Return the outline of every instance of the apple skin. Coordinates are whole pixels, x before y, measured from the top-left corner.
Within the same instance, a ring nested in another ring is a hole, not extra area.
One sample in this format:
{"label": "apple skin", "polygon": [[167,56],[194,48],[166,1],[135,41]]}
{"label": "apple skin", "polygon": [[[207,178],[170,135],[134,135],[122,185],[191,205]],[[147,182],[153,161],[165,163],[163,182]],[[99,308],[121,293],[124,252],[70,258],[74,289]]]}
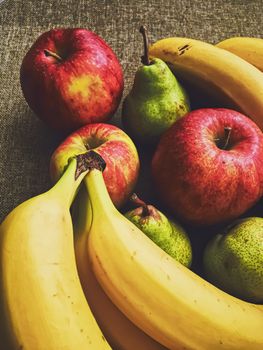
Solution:
{"label": "apple skin", "polygon": [[[22,90],[27,103],[37,116],[45,122],[50,128],[64,132],[73,131],[82,126],[89,123],[104,122],[110,119],[116,110],[121,100],[124,85],[122,68],[115,54],[105,41],[96,34],[86,29],[76,28],[60,29],[53,29],[40,35],[24,57],[20,71],[20,81]],[[60,56],[62,60],[52,57],[47,50]]]}
{"label": "apple skin", "polygon": [[106,167],[103,173],[104,179],[111,198],[117,208],[121,207],[130,196],[136,184],[140,167],[138,154],[135,145],[127,134],[119,128],[110,124],[100,123],[89,124],[77,130],[67,137],[57,148],[52,154],[50,164],[50,173],[51,179],[55,182],[60,178],[70,158],[78,154],[84,153],[92,149],[102,156],[106,163]]}
{"label": "apple skin", "polygon": [[[224,223],[238,217],[255,204],[263,194],[263,134],[254,122],[245,116],[233,110],[221,108],[205,108],[193,111],[173,124],[161,138],[152,160],[152,175],[161,199],[170,211],[182,220],[193,225],[202,226]],[[226,149],[219,148],[216,143],[218,138],[223,145],[226,140],[226,126],[231,128],[229,143]]]}

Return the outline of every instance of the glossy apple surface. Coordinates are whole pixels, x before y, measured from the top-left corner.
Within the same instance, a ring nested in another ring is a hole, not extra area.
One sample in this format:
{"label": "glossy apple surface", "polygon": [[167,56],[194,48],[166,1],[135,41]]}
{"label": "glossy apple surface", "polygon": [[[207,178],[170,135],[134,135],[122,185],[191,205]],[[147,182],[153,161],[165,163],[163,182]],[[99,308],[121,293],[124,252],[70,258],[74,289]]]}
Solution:
{"label": "glossy apple surface", "polygon": [[123,75],[121,66],[115,54],[105,41],[96,34],[86,29],[73,28],[71,29],[54,29],[44,33],[36,40],[23,59],[20,72],[20,82],[25,99],[35,114],[52,128],[64,132],[72,131],[88,123],[103,122],[109,120],[118,107],[123,91]]}
{"label": "glossy apple surface", "polygon": [[96,151],[102,156],[106,163],[106,167],[103,173],[104,179],[111,198],[116,206],[119,207],[126,201],[132,192],[137,181],[139,170],[139,160],[137,151],[135,145],[126,133],[119,128],[110,124],[100,123],[96,123],[87,125],[79,129],[66,138],[58,147],[54,152],[51,158],[50,167],[50,171],[51,177],[54,182],[58,180],[64,170],[69,158],[81,153],[84,153],[91,149]]}
{"label": "glossy apple surface", "polygon": [[196,225],[210,225],[228,221],[240,216],[261,198],[263,191],[263,134],[254,122],[245,116],[235,111],[227,109],[212,109],[206,108],[193,111],[183,118],[179,120],[164,134],[159,143],[152,160],[152,174],[159,194],[163,202],[172,213],[187,222]]}

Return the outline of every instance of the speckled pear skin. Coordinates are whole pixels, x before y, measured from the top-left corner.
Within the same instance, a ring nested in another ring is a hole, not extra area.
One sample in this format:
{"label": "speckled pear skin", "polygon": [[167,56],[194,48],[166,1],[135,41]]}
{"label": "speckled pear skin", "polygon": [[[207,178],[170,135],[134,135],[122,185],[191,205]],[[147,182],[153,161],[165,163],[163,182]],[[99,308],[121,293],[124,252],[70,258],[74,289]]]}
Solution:
{"label": "speckled pear skin", "polygon": [[191,267],[192,257],[192,251],[190,241],[187,234],[183,228],[177,223],[168,219],[164,214],[151,205],[148,205],[149,215],[145,215],[143,207],[139,207],[126,213],[125,216],[132,222],[145,234],[156,244],[168,254],[176,260],[187,267]]}
{"label": "speckled pear skin", "polygon": [[169,68],[166,63],[156,58],[151,61],[150,65],[144,65],[139,67],[135,75],[134,83],[130,92],[124,100],[122,112],[122,121],[125,128],[131,137],[135,140],[143,144],[152,144],[158,141],[163,132],[169,128],[176,120],[182,117],[190,111],[189,99],[185,91]]}
{"label": "speckled pear skin", "polygon": [[222,233],[215,236],[208,244],[204,253],[204,265],[205,271],[209,280],[220,288],[229,293],[242,299],[255,303],[263,303],[263,218],[251,217],[245,219],[237,220]]}

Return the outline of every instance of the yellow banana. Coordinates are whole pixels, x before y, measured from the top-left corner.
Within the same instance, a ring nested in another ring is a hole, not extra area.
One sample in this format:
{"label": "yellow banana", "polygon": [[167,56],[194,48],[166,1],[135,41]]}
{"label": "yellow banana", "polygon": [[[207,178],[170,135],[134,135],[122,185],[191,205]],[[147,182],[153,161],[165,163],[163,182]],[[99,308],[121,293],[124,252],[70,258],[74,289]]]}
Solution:
{"label": "yellow banana", "polygon": [[98,326],[87,303],[79,280],[75,261],[72,224],[69,208],[75,193],[87,170],[85,161],[86,157],[82,155],[72,160],[62,177],[52,189],[21,204],[10,213],[0,226],[0,244],[1,264],[0,287],[0,329],[1,349],[8,350],[77,350],[106,350],[110,348]]}
{"label": "yellow banana", "polygon": [[83,289],[90,307],[104,335],[114,350],[165,350],[166,348],[154,340],[146,334],[128,319],[111,301],[99,284],[92,270],[88,255],[87,240],[92,220],[92,210],[88,199],[87,192],[82,189],[75,207],[76,217],[75,215],[74,235],[76,259],[79,275]]}
{"label": "yellow banana", "polygon": [[224,49],[240,57],[250,63],[256,67],[261,71],[263,71],[263,39],[259,38],[247,37],[233,37],[222,41],[216,44],[217,47]]}
{"label": "yellow banana", "polygon": [[239,111],[251,118],[263,131],[263,74],[254,66],[234,54],[213,45],[201,41],[188,38],[173,37],[160,40],[154,43],[149,49],[150,56],[159,58],[165,61],[171,68],[177,77],[182,79],[215,96],[221,103],[221,107],[230,107]]}
{"label": "yellow banana", "polygon": [[202,350],[222,349],[233,350],[262,350],[263,338],[263,310],[254,305],[231,296],[225,293],[203,279],[170,257],[141,232],[137,227],[117,211],[108,194],[102,174],[99,170],[95,169],[89,172],[85,178],[92,209],[92,221],[88,239],[89,255],[95,275],[102,287],[112,300],[128,318],[149,335],[171,350],[187,349]]}

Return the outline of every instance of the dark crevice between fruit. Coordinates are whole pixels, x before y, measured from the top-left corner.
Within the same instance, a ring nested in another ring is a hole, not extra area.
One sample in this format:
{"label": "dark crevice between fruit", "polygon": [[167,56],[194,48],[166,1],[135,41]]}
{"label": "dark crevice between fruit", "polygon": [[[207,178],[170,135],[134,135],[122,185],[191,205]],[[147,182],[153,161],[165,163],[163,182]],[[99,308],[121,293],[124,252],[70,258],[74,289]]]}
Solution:
{"label": "dark crevice between fruit", "polygon": [[224,130],[224,134],[223,138],[221,137],[215,139],[215,142],[218,148],[222,150],[229,150],[231,148],[230,139],[232,128],[230,127],[225,127]]}
{"label": "dark crevice between fruit", "polygon": [[88,170],[97,169],[103,172],[106,167],[106,163],[102,157],[96,152],[91,150],[92,151],[87,152],[83,154],[80,154],[76,156],[77,164],[77,166],[75,174],[75,180],[84,172]]}

